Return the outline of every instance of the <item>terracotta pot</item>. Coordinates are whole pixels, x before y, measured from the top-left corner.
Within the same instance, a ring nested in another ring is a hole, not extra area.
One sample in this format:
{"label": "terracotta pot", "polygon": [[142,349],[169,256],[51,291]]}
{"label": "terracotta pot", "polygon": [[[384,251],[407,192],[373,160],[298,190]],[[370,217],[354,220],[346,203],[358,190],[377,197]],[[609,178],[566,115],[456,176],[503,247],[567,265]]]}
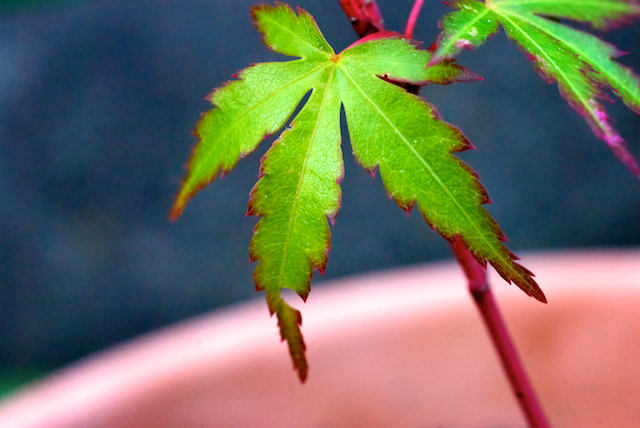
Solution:
{"label": "terracotta pot", "polygon": [[[307,304],[293,303],[302,309],[310,370],[308,382],[301,386],[293,372],[285,346],[279,340],[275,319],[269,318],[265,303],[254,301],[171,327],[91,357],[23,390],[0,405],[0,427],[74,428],[129,427],[524,427],[525,423],[460,272],[453,263],[442,263],[360,276],[316,287]],[[492,284],[526,366],[554,427],[636,427],[640,421],[640,251],[603,251],[537,254],[525,257],[523,263],[534,271],[550,302],[542,305],[493,275]]]}

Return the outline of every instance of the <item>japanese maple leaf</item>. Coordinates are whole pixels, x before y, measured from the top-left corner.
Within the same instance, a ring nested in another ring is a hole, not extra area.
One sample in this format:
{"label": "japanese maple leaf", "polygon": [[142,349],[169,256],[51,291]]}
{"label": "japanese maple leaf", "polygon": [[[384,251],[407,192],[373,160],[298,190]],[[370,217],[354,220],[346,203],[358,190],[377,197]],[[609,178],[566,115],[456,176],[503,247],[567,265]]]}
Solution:
{"label": "japanese maple leaf", "polygon": [[456,0],[448,3],[458,10],[446,16],[440,23],[443,30],[431,64],[437,63],[440,59],[453,56],[463,48],[477,47],[497,31],[499,22],[506,32],[533,61],[539,74],[550,83],[557,81],[562,95],[576,111],[583,116],[596,135],[607,143],[619,159],[640,179],[640,168],[625,146],[624,140],[611,125],[608,115],[599,100],[609,100],[602,87],[611,87],[633,111],[640,114],[640,78],[629,69],[611,60],[623,54],[613,46],[588,33],[568,27],[546,17],[565,18],[590,24],[597,29],[606,29],[620,25],[640,16],[640,6],[636,0],[487,0],[483,3],[475,0]]}
{"label": "japanese maple leaf", "polygon": [[414,43],[392,33],[374,34],[336,54],[319,31],[314,20],[306,11],[299,9],[297,15],[287,5],[253,7],[252,15],[267,45],[275,51],[300,58],[286,62],[258,64],[239,72],[238,79],[214,91],[210,98],[216,108],[204,115],[196,130],[200,140],[191,158],[188,172],[172,212],[173,219],[179,215],[190,197],[221,173],[229,171],[239,159],[255,149],[265,135],[274,133],[285,124],[305,94],[311,93],[303,108],[262,159],[259,181],[251,192],[247,213],[262,217],[255,229],[251,245],[251,259],[259,262],[254,274],[256,289],[265,291],[270,312],[277,315],[282,339],[287,340],[294,365],[303,381],[307,374],[304,342],[300,331],[301,315],[281,298],[281,289],[290,288],[306,300],[314,268],[324,273],[330,246],[330,232],[327,218],[334,219],[341,203],[340,182],[343,176],[340,121],[341,105],[345,111],[354,154],[364,168],[372,171],[378,168],[386,189],[399,206],[407,210],[416,204],[429,225],[450,241],[461,239],[477,260],[486,266],[488,260],[507,281],[512,281],[528,294],[544,302],[545,298],[529,271],[515,262],[515,256],[504,247],[502,233],[495,222],[481,206],[490,200],[474,173],[450,153],[468,149],[472,146],[458,129],[440,120],[435,110],[418,97],[387,81],[392,80],[420,84],[475,80],[478,76],[448,60],[426,69],[432,53],[417,49]]}

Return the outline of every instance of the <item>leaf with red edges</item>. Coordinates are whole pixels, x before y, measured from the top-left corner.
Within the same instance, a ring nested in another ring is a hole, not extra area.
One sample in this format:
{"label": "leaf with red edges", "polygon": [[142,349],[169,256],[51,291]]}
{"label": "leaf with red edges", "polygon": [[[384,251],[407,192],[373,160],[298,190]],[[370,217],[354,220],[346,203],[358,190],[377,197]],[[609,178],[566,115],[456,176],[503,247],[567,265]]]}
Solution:
{"label": "leaf with red edges", "polygon": [[254,275],[256,289],[266,291],[270,312],[276,315],[282,338],[287,341],[294,364],[301,380],[306,379],[308,369],[300,326],[302,318],[297,310],[289,306],[281,297],[282,288],[292,289],[303,299],[307,298],[314,269],[324,273],[330,247],[330,231],[327,218],[334,220],[341,203],[340,181],[343,175],[339,111],[344,108],[354,153],[363,167],[371,171],[379,168],[386,189],[400,207],[408,211],[416,204],[429,225],[450,241],[460,238],[479,262],[492,264],[506,280],[514,282],[528,294],[544,301],[544,296],[530,274],[504,246],[502,232],[481,205],[490,201],[475,174],[451,153],[468,149],[471,145],[458,129],[441,121],[435,109],[421,99],[386,81],[391,80],[416,85],[477,80],[478,76],[448,60],[427,68],[432,52],[418,49],[416,43],[394,34],[372,36],[336,54],[324,39],[311,16],[303,10],[294,13],[288,6],[277,4],[252,8],[252,14],[266,44],[276,51],[299,58],[288,62],[259,64],[243,70],[235,81],[214,92],[211,99],[217,108],[205,114],[197,129],[200,140],[191,159],[187,176],[175,203],[173,215],[178,216],[189,198],[221,172],[230,170],[240,158],[254,149],[264,137],[282,127],[305,94],[310,94],[297,116],[264,156],[258,181],[251,193],[247,214],[260,216],[251,244],[251,259],[258,262]]}

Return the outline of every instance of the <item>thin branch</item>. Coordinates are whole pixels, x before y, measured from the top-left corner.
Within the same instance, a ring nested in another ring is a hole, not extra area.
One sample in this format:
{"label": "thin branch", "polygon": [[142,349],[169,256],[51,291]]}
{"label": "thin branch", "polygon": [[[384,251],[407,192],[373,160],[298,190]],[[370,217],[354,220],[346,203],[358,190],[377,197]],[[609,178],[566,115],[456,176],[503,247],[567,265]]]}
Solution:
{"label": "thin branch", "polygon": [[531,428],[550,428],[549,423],[525,371],[495,300],[486,276],[486,269],[480,265],[467,249],[459,238],[452,245],[453,250],[469,281],[469,290],[483,318],[510,382],[515,396],[529,423]]}
{"label": "thin branch", "polygon": [[413,38],[413,34],[416,22],[420,12],[423,4],[423,0],[416,0],[411,11],[406,27],[405,32],[405,37],[409,39]]}
{"label": "thin branch", "polygon": [[[481,313],[511,384],[515,395],[532,428],[550,428],[546,417],[521,363],[515,347],[506,328],[506,326],[495,301],[486,277],[486,270],[475,259],[466,248],[459,238],[452,246],[453,250],[469,281],[469,290]],[[355,31],[361,38],[373,33],[384,30],[382,17],[375,0],[340,0],[340,4],[352,24]],[[423,0],[416,0],[410,15],[405,32],[406,38],[412,38],[414,27],[422,5]],[[420,87],[406,82],[391,82],[404,88],[411,93],[418,94]]]}
{"label": "thin branch", "polygon": [[383,19],[380,11],[375,0],[340,0],[340,5],[352,24],[354,29],[360,38],[366,37],[368,35],[384,30]]}

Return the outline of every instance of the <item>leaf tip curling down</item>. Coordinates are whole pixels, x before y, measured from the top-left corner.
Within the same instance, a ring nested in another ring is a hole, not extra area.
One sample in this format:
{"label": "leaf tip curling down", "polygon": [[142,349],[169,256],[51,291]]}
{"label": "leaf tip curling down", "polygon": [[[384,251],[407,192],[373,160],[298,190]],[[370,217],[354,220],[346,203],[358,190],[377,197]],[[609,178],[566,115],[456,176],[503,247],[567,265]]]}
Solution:
{"label": "leaf tip curling down", "polygon": [[269,310],[271,315],[276,314],[282,342],[287,341],[294,368],[297,371],[299,379],[303,384],[306,380],[308,375],[308,364],[305,353],[306,349],[306,345],[300,329],[302,322],[302,318],[300,312],[290,306],[283,300],[278,292],[274,293],[269,290],[267,292],[267,301]]}

